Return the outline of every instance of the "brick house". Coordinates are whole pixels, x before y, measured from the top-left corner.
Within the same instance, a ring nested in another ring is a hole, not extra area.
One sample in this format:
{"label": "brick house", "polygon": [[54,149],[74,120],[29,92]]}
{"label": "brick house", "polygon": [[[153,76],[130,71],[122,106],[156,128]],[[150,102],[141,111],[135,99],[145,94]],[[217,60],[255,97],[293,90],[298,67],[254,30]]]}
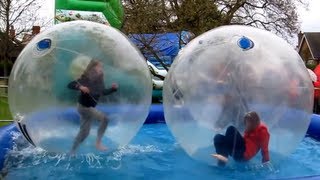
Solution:
{"label": "brick house", "polygon": [[306,63],[308,68],[313,69],[319,64],[320,58],[320,32],[308,32],[302,33],[300,32],[298,36],[299,40],[298,48],[298,52],[302,58],[305,63]]}
{"label": "brick house", "polygon": [[[9,71],[10,73],[13,64],[17,58],[24,47],[30,42],[33,37],[40,33],[40,26],[33,26],[32,31],[32,33],[25,33],[22,39],[17,39],[15,30],[13,26],[11,26],[9,32],[10,41],[9,42],[9,47],[10,51],[8,57],[9,55]],[[3,62],[0,61],[0,77],[3,76],[4,76],[4,71],[3,66],[4,68]],[[0,48],[1,46],[1,36],[0,37]],[[1,31],[0,34],[1,35]],[[4,43],[3,45],[5,45]]]}

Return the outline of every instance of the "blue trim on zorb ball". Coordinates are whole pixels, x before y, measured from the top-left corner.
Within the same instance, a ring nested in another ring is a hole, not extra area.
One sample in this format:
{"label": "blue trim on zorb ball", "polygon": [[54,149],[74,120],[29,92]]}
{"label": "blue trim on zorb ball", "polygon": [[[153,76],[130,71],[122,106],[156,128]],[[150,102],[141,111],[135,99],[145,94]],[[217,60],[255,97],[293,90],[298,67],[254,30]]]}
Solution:
{"label": "blue trim on zorb ball", "polygon": [[37,43],[37,49],[39,50],[43,50],[50,49],[51,45],[52,44],[51,39],[44,39],[40,41]]}
{"label": "blue trim on zorb ball", "polygon": [[248,50],[253,48],[254,46],[254,45],[253,41],[248,38],[244,36],[242,37],[238,40],[238,46],[244,50]]}

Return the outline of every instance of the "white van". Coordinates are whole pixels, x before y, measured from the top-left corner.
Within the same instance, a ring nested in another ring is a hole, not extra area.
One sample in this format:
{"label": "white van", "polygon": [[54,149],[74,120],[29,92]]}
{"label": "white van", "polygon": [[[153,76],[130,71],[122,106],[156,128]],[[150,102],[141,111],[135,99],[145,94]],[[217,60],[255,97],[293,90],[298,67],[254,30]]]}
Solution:
{"label": "white van", "polygon": [[165,77],[167,73],[167,70],[162,67],[157,67],[151,63],[152,62],[147,61],[148,66],[150,71],[152,75],[153,88],[156,89],[162,89],[163,87],[163,82]]}

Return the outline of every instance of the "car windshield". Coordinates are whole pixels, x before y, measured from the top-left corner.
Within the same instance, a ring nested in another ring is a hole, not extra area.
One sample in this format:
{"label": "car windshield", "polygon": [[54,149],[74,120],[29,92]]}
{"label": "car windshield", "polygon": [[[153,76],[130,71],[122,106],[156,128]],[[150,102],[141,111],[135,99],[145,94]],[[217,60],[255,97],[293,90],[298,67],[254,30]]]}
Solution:
{"label": "car windshield", "polygon": [[160,70],[165,70],[165,68],[161,65],[157,65],[156,67]]}
{"label": "car windshield", "polygon": [[[165,69],[161,64],[160,62],[154,61],[150,61],[150,60],[148,61],[158,69],[161,70],[165,70]],[[171,67],[169,66],[171,65],[166,62],[164,62],[167,68]]]}
{"label": "car windshield", "polygon": [[[159,70],[165,70],[165,69],[160,63],[158,64],[159,63],[155,64],[157,63],[151,63]],[[165,66],[168,68],[171,66],[167,65]]]}

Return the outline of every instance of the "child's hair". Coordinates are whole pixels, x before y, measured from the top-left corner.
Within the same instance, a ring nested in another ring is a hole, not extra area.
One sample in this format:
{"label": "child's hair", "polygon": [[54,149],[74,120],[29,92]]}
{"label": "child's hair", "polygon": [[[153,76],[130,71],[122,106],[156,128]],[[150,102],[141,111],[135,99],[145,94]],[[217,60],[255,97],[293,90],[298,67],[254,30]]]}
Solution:
{"label": "child's hair", "polygon": [[89,78],[95,73],[95,69],[94,69],[97,65],[101,63],[101,62],[95,59],[92,59],[88,65],[86,69],[82,75],[83,76],[87,78]]}
{"label": "child's hair", "polygon": [[249,111],[251,112],[246,113],[244,117],[244,120],[246,124],[246,120],[249,119],[256,122],[256,123],[260,123],[260,118],[258,114],[254,111]]}

